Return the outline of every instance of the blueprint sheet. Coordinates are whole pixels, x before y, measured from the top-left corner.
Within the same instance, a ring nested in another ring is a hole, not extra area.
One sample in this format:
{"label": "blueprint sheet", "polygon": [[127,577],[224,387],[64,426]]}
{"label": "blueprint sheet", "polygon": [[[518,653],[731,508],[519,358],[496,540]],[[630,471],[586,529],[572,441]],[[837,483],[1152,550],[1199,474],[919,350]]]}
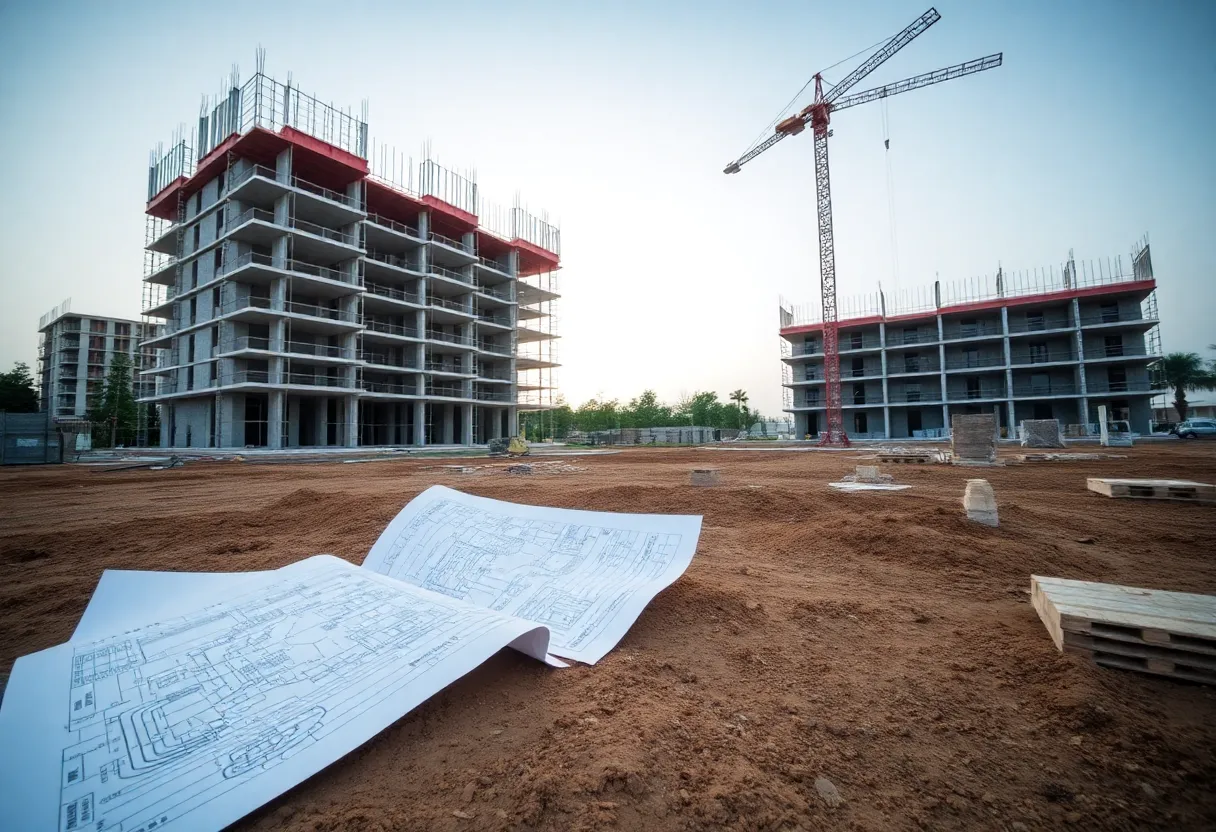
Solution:
{"label": "blueprint sheet", "polygon": [[551,653],[593,665],[617,644],[652,599],[685,571],[692,559],[700,533],[700,516],[620,514],[525,506],[469,495],[441,486],[433,486],[409,503],[393,520],[369,552],[363,567],[423,588],[549,627]]}
{"label": "blueprint sheet", "polygon": [[[105,570],[72,636],[73,641],[84,638],[95,639],[137,628],[148,622],[170,617],[182,610],[207,606],[242,591],[253,580],[264,580],[273,575],[272,571],[234,573],[170,572],[127,570]],[[527,636],[507,645],[533,657],[537,657]],[[542,660],[551,667],[569,667],[567,663],[547,654]]]}
{"label": "blueprint sheet", "polygon": [[[0,711],[0,830],[119,831],[220,830],[361,745],[433,694],[470,671],[510,642],[542,659],[549,637],[545,628],[388,579],[329,556],[316,556],[276,571],[244,577],[238,591],[193,612],[179,607],[158,622],[96,640],[86,638],[23,657],[15,664]],[[101,617],[103,629],[122,622]]]}

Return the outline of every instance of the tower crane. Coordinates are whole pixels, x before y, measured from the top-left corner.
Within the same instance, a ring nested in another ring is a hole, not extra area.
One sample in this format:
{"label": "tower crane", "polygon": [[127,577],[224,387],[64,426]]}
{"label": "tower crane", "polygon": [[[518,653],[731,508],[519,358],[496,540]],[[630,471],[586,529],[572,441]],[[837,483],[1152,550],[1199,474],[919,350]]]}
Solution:
{"label": "tower crane", "polygon": [[828,156],[829,123],[832,114],[851,107],[997,67],[1002,63],[1002,52],[919,75],[861,92],[845,95],[855,85],[941,18],[936,9],[931,8],[915,21],[893,37],[838,83],[825,92],[822,73],[813,76],[815,87],[813,102],[797,113],[778,122],[773,133],[754,145],[724,169],[725,174],[739,173],[741,167],[788,136],[798,135],[809,126],[813,131],[815,160],[824,352],[824,378],[826,383],[827,429],[820,443],[827,445],[849,445],[849,440],[844,429],[841,398],[834,246]]}

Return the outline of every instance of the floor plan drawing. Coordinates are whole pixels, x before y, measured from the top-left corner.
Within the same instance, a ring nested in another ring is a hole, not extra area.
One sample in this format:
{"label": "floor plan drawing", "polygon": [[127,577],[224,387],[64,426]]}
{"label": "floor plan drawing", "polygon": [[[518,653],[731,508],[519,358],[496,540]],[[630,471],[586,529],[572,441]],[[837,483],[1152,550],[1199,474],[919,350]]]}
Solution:
{"label": "floor plan drawing", "polygon": [[615,514],[524,506],[480,498],[435,485],[410,503],[389,526],[363,562],[366,568],[445,595],[542,624],[552,629],[551,651],[556,655],[594,663],[616,644],[649,601],[687,569],[699,535],[700,517]]}
{"label": "floor plan drawing", "polygon": [[[320,556],[286,568],[244,594],[189,614],[96,642],[61,645],[56,660],[64,671],[62,684],[43,678],[37,702],[6,702],[5,718],[20,719],[8,707],[57,707],[63,729],[53,786],[58,790],[59,822],[30,825],[6,816],[9,807],[0,807],[0,828],[13,829],[57,828],[62,832],[114,830],[148,832],[165,828],[220,828],[340,757],[438,690],[536,626],[378,576],[334,558]],[[14,683],[30,684],[31,674],[14,673]],[[31,694],[9,689],[8,696],[29,700]],[[6,738],[21,728],[3,725]]]}

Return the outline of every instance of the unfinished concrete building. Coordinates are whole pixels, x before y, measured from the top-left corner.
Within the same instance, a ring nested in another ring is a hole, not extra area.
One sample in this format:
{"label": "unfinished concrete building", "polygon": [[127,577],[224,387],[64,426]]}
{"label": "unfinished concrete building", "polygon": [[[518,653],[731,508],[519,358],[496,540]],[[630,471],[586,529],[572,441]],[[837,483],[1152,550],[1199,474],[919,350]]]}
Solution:
{"label": "unfinished concrete building", "polygon": [[[1069,259],[1062,269],[1032,274],[997,274],[994,278],[932,288],[889,299],[881,294],[843,302],[839,331],[841,394],[846,430],[854,438],[929,438],[947,435],[952,413],[998,412],[1005,435],[1023,419],[1057,419],[1070,435],[1097,435],[1098,407],[1105,404],[1112,419],[1127,420],[1135,432],[1148,433],[1151,428],[1151,399],[1165,389],[1150,368],[1161,358],[1154,276],[1146,243],[1132,257],[1132,269],[1125,270],[1121,259],[1095,265]],[[785,408],[794,418],[797,437],[816,436],[826,425],[822,325],[814,310],[782,305],[780,328]]]}
{"label": "unfinished concrete building", "polygon": [[39,323],[38,376],[40,388],[40,407],[43,412],[49,412],[55,422],[73,422],[85,420],[99,393],[116,355],[126,355],[132,368],[133,391],[137,397],[151,394],[151,381],[139,372],[154,365],[154,356],[149,352],[141,352],[140,342],[155,336],[156,327],[141,321],[72,312],[69,300],[43,315]]}
{"label": "unfinished concrete building", "polygon": [[384,151],[369,154],[367,120],[342,112],[269,77],[260,69],[251,80],[231,87],[200,120],[192,143],[182,136],[167,153],[155,153],[149,173],[144,315],[165,323],[160,334],[144,343],[158,351],[155,391],[146,398],[160,405],[164,447],[289,447],[477,444],[516,433],[518,411],[552,406],[556,359],[554,313],[560,246],[559,230],[519,206],[496,210],[482,203],[474,181],[426,159],[416,166]]}

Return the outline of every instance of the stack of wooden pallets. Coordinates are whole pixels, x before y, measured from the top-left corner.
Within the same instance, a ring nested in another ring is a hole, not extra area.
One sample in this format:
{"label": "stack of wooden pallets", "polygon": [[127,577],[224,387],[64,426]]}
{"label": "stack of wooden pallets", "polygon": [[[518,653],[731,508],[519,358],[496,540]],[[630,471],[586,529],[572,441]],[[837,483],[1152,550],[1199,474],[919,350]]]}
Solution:
{"label": "stack of wooden pallets", "polygon": [[1206,503],[1216,503],[1216,485],[1188,481],[1143,479],[1087,478],[1087,489],[1114,498],[1129,498],[1171,500]]}
{"label": "stack of wooden pallets", "polygon": [[1032,576],[1031,593],[1034,607],[1059,650],[1085,656],[1100,666],[1133,670],[1207,684],[1216,683],[1216,596],[1162,591],[1091,582]]}

